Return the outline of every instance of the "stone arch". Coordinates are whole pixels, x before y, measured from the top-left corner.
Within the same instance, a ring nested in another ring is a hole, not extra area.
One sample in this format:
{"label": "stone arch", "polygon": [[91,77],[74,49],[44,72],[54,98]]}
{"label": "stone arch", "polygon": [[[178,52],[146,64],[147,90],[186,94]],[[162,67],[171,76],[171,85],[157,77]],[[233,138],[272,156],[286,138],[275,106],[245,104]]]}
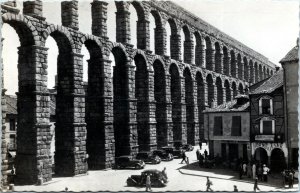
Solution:
{"label": "stone arch", "polygon": [[286,157],[283,150],[279,148],[275,148],[271,151],[270,162],[270,169],[275,172],[281,172],[285,169],[286,169],[287,164],[286,161]]}
{"label": "stone arch", "polygon": [[232,101],[231,100],[231,90],[229,81],[226,79],[225,78],[224,84],[226,96],[226,102]]}
{"label": "stone arch", "polygon": [[258,68],[259,74],[259,80],[262,81],[263,79],[263,75],[262,66],[260,63]]}
{"label": "stone arch", "polygon": [[253,62],[250,58],[249,65],[250,70],[249,81],[250,83],[254,83],[255,81],[255,75],[254,71],[255,71]]}
{"label": "stone arch", "polygon": [[[81,50],[83,45],[88,46],[89,44],[89,42],[93,44],[93,46],[89,49],[87,46],[87,48],[89,51],[91,53],[96,50],[101,51],[100,54],[102,56],[104,52],[103,46],[102,44],[96,36],[90,35],[83,35],[78,44],[78,50]],[[93,49],[93,48],[97,47],[97,49]],[[88,45],[85,43],[88,42]]]}
{"label": "stone arch", "polygon": [[243,63],[244,69],[243,67],[244,71],[244,80],[247,82],[249,82],[249,66],[248,61],[246,57],[244,57],[243,59]]}
{"label": "stone arch", "polygon": [[238,53],[237,57],[237,61],[238,75],[237,77],[242,80],[243,80],[243,69],[242,58],[240,53]]}
{"label": "stone arch", "polygon": [[158,148],[168,145],[168,132],[167,117],[166,96],[166,76],[164,66],[162,60],[156,59],[153,64],[154,74],[154,96],[156,103],[156,110],[155,112],[157,125],[156,123],[156,130],[157,144]]}
{"label": "stone arch", "polygon": [[236,57],[233,49],[232,51],[231,49],[230,54],[230,60],[231,58],[230,62],[230,66],[232,78],[233,77],[237,78],[237,64]]}
{"label": "stone arch", "polygon": [[244,94],[244,88],[242,83],[239,83],[238,90],[239,90],[239,94]]}
{"label": "stone arch", "polygon": [[228,76],[230,75],[230,60],[227,47],[225,46],[223,46],[223,74],[224,74]]}
{"label": "stone arch", "polygon": [[209,36],[206,36],[205,39],[205,48],[206,46],[205,52],[206,68],[208,70],[209,70],[213,71],[214,69],[214,58],[213,54],[214,55],[212,46],[212,42]]}
{"label": "stone arch", "polygon": [[170,46],[171,58],[176,60],[180,60],[181,58],[181,38],[179,33],[178,32],[178,27],[175,20],[173,18],[169,18],[167,21],[167,22],[170,26],[171,30],[170,41]]}
{"label": "stone arch", "polygon": [[223,104],[224,100],[223,99],[223,85],[222,81],[220,77],[217,77],[216,80],[217,96],[217,105],[219,105]]}
{"label": "stone arch", "polygon": [[259,77],[258,65],[256,61],[254,64],[254,70],[255,78],[255,82],[256,84],[259,80],[259,78],[258,75]]}
{"label": "stone arch", "polygon": [[146,16],[144,8],[142,3],[138,1],[132,1],[130,2],[129,2],[135,9],[137,13],[138,19],[138,20],[143,21],[141,20],[145,20]]}
{"label": "stone arch", "polygon": [[26,18],[22,15],[20,14],[16,15],[11,13],[6,13],[2,15],[2,22],[5,23],[6,23],[11,26],[15,30],[18,35],[20,42],[21,46],[39,45],[38,41],[33,37],[38,37],[38,33],[35,28],[32,24],[31,21]]}
{"label": "stone arch", "polygon": [[197,101],[198,107],[199,125],[199,135],[200,141],[203,141],[204,139],[204,115],[202,111],[205,110],[205,87],[203,77],[201,72],[199,70],[196,74],[197,90]]}
{"label": "stone arch", "polygon": [[[166,32],[164,28],[163,29],[162,18],[160,12],[156,10],[151,10],[150,12],[154,18],[155,22],[154,37],[155,54],[160,55],[165,55],[165,50],[164,46],[166,43],[166,39],[165,34]],[[150,30],[152,30],[151,28]]]}
{"label": "stone arch", "polygon": [[148,144],[149,146],[150,142],[150,129],[147,123],[149,119],[149,107],[147,104],[148,99],[149,95],[149,77],[146,58],[141,54],[136,54],[134,58],[135,66],[136,66],[135,77],[135,97],[137,100],[137,107],[136,105],[137,110],[136,117],[137,123],[138,141],[139,149],[140,151],[144,151],[149,150]]}
{"label": "stone arch", "polygon": [[173,141],[180,141],[182,140],[182,136],[181,119],[182,121],[181,112],[181,83],[179,69],[176,64],[172,63],[170,66],[169,72],[171,80],[170,83],[171,94],[172,110],[173,131]]}
{"label": "stone arch", "polygon": [[[63,46],[65,42],[65,45],[70,46],[72,51],[75,53],[76,53],[76,50],[74,41],[70,32],[65,28],[61,26],[55,25],[49,25],[42,33],[42,42],[44,42],[45,43],[49,35],[51,35],[55,40],[55,36],[58,36],[56,42],[61,41],[58,39],[62,39],[64,42],[62,43],[62,47]],[[62,37],[64,38],[59,38]],[[56,35],[57,34],[59,35]],[[59,45],[58,46],[59,48]]]}
{"label": "stone arch", "polygon": [[145,60],[146,62],[146,66],[148,71],[153,71],[153,69],[149,62],[147,61],[147,57],[144,51],[139,49],[135,50],[132,54],[132,58],[134,59],[137,55],[141,55],[138,57],[142,57],[144,61]]}
{"label": "stone arch", "polygon": [[214,44],[215,48],[215,72],[219,73],[223,73],[222,59],[221,50],[219,42],[215,42],[215,46]]}
{"label": "stone arch", "polygon": [[254,160],[259,163],[264,164],[268,164],[268,151],[265,149],[261,147],[259,147],[255,149],[254,154]]}
{"label": "stone arch", "polygon": [[215,88],[213,77],[211,74],[208,74],[206,77],[207,89],[208,105],[210,108],[214,106],[213,105],[215,98],[215,90],[214,86]]}
{"label": "stone arch", "polygon": [[113,50],[119,50],[119,51],[115,53],[121,53],[125,55],[126,59],[126,61],[130,61],[130,59],[127,53],[127,51],[125,47],[122,43],[116,42],[111,42],[107,45],[107,49],[111,52],[113,52]]}
{"label": "stone arch", "polygon": [[232,84],[231,89],[232,87],[233,95],[233,99],[237,96],[238,92],[237,94],[237,85],[235,81],[233,81]]}
{"label": "stone arch", "polygon": [[195,57],[195,62],[196,66],[203,67],[204,67],[205,63],[204,65],[204,55],[205,53],[203,40],[200,33],[197,31],[194,32],[195,41],[196,45],[195,46],[195,52],[194,50],[195,54],[194,53]]}
{"label": "stone arch", "polygon": [[129,97],[129,92],[128,87],[129,79],[127,71],[128,69],[127,64],[128,66],[128,59],[124,51],[121,46],[116,46],[118,47],[113,47],[111,51],[115,59],[115,65],[113,71],[113,76],[112,80],[113,84],[113,116],[114,118],[113,123],[114,127],[115,149],[115,155],[117,156],[126,155],[130,155],[131,151],[130,146],[130,139],[129,135],[130,129],[128,125],[129,120],[129,116],[128,111],[129,105],[126,101]]}
{"label": "stone arch", "polygon": [[183,61],[186,63],[191,64],[194,59],[193,50],[194,44],[190,30],[188,26],[187,25],[183,25],[182,29],[185,37],[183,47],[184,48],[183,51]]}
{"label": "stone arch", "polygon": [[195,122],[194,103],[194,95],[193,80],[190,69],[187,67],[186,67],[183,72],[183,75],[185,79],[185,94],[186,112],[187,130],[187,143],[190,144],[195,145],[195,127],[194,122]]}

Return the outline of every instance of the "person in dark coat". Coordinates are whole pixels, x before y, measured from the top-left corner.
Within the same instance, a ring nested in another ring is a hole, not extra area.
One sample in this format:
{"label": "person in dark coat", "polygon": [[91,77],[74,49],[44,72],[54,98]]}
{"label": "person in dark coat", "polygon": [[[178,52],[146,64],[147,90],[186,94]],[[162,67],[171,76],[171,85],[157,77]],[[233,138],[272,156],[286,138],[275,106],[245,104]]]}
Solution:
{"label": "person in dark coat", "polygon": [[293,188],[294,179],[294,175],[292,171],[290,171],[288,177],[289,188]]}
{"label": "person in dark coat", "polygon": [[198,161],[200,158],[200,150],[198,148],[196,151],[196,157]]}
{"label": "person in dark coat", "polygon": [[206,191],[213,191],[210,186],[214,184],[210,181],[209,177],[207,177],[207,181],[206,185],[207,187]]}
{"label": "person in dark coat", "polygon": [[182,151],[182,158],[181,165],[183,162],[187,163],[186,159],[186,155],[185,151]]}
{"label": "person in dark coat", "polygon": [[208,156],[208,153],[206,149],[205,149],[204,154],[205,156],[205,160]]}
{"label": "person in dark coat", "polygon": [[255,193],[257,189],[258,190],[260,191],[260,190],[258,186],[258,178],[257,175],[254,181],[254,191]]}
{"label": "person in dark coat", "polygon": [[238,192],[237,186],[236,185],[232,186],[234,187],[234,192]]}

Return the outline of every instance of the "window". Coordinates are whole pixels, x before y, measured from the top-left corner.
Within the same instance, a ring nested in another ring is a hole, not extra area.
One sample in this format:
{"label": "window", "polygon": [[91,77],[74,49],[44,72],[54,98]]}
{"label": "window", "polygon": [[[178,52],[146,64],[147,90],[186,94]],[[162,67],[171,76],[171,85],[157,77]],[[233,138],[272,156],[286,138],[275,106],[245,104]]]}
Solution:
{"label": "window", "polygon": [[241,116],[233,116],[232,119],[232,126],[231,135],[234,136],[241,136]]}
{"label": "window", "polygon": [[11,150],[16,149],[16,136],[14,135],[10,135],[9,144],[9,149]]}
{"label": "window", "polygon": [[214,118],[214,135],[217,136],[222,136],[223,134],[223,127],[222,118],[221,116],[217,116],[215,117]]}
{"label": "window", "polygon": [[271,98],[267,96],[264,96],[260,98],[259,103],[259,113],[262,114],[273,114],[273,102],[272,98]]}
{"label": "window", "polygon": [[15,119],[10,119],[10,131],[15,131],[16,130],[16,126]]}
{"label": "window", "polygon": [[260,134],[267,135],[271,135],[275,133],[275,120],[272,119],[268,117],[265,117],[261,119],[260,124]]}

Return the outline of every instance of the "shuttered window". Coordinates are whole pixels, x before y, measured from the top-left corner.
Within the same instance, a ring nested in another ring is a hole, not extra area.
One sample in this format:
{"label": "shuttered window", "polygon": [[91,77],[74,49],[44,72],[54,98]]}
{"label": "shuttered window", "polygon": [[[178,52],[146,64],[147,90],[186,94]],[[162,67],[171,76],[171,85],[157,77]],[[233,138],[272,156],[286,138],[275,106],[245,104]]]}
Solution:
{"label": "shuttered window", "polygon": [[232,126],[231,135],[234,136],[241,136],[241,116],[233,116],[232,119]]}
{"label": "shuttered window", "polygon": [[217,136],[222,136],[223,134],[223,128],[222,117],[220,116],[216,116],[218,117],[214,117],[214,135]]}

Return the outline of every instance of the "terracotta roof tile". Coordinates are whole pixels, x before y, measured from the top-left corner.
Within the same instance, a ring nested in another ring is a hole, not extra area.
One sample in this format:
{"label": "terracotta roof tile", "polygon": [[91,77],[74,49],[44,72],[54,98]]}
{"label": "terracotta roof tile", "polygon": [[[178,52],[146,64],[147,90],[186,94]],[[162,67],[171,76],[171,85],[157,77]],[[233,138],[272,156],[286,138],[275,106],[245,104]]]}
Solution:
{"label": "terracotta roof tile", "polygon": [[237,95],[234,100],[227,102],[216,107],[210,108],[208,108],[202,112],[228,112],[245,111],[249,108],[250,102],[249,104],[249,99],[248,95]]}

